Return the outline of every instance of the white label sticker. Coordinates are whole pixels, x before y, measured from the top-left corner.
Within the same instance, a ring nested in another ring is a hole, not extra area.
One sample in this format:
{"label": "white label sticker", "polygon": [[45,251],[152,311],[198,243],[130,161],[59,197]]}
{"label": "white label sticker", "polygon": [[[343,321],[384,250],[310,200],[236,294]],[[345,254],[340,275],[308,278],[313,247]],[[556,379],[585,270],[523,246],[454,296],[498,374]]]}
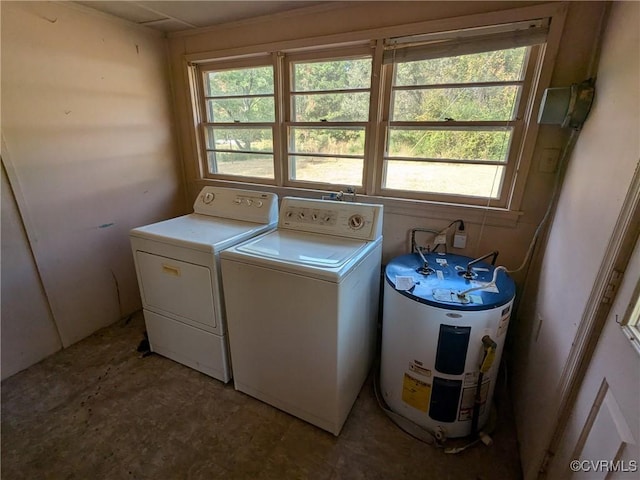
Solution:
{"label": "white label sticker", "polygon": [[436,273],[438,280],[443,280],[444,278],[443,272],[441,270],[437,270]]}
{"label": "white label sticker", "polygon": [[469,299],[471,300],[471,303],[478,304],[483,304],[481,296],[477,295],[469,295]]}
{"label": "white label sticker", "polygon": [[409,367],[410,371],[426,377],[431,377],[431,370],[428,369],[418,365],[414,363],[410,363]]}
{"label": "white label sticker", "polygon": [[508,327],[510,316],[511,315],[507,315],[501,318],[497,332],[497,336],[499,337],[506,333]]}
{"label": "white label sticker", "polygon": [[415,285],[414,282],[413,277],[407,276],[396,276],[396,289],[399,290],[404,290],[402,291],[410,290]]}
{"label": "white label sticker", "polygon": [[443,265],[447,265],[447,260],[444,258],[437,258],[436,261],[439,264],[445,266]]}
{"label": "white label sticker", "polygon": [[471,372],[466,372],[464,375],[464,386],[472,386],[476,384],[477,384],[478,377],[479,373],[478,371],[475,371]]}
{"label": "white label sticker", "polygon": [[[458,419],[460,421],[466,421],[471,420],[475,403],[475,399],[477,386],[472,386],[463,388]],[[489,388],[489,380],[487,380],[482,382],[480,393],[480,407],[479,412],[481,416],[484,412]]]}
{"label": "white label sticker", "polygon": [[482,290],[493,293],[499,293],[499,291],[496,285],[490,285],[489,286],[490,282],[486,282],[472,281],[470,282],[473,287],[485,287]]}

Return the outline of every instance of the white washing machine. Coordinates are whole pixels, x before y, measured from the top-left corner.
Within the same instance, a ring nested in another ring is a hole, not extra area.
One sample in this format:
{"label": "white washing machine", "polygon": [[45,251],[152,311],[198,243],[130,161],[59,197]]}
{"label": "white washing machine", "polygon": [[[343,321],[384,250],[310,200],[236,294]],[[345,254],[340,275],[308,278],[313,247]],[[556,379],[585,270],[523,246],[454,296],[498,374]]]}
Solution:
{"label": "white washing machine", "polygon": [[194,203],[194,213],[134,229],[129,232],[151,350],[224,382],[228,382],[232,375],[229,358],[224,305],[219,264],[220,251],[259,234],[275,229],[278,217],[277,196],[273,194],[228,188],[204,187]]}
{"label": "white washing machine", "polygon": [[366,378],[374,357],[382,248],[382,205],[375,205],[285,197],[282,201],[278,230],[264,234],[222,252],[221,259],[235,388],[334,434],[338,435]]}

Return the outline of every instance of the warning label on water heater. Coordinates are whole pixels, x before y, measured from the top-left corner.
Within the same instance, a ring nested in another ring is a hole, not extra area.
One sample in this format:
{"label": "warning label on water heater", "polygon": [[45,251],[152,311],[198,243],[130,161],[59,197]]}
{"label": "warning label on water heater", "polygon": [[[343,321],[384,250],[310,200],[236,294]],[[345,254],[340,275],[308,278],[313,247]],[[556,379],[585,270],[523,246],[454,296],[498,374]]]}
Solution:
{"label": "warning label on water heater", "polygon": [[[464,421],[472,419],[474,405],[475,403],[476,386],[463,388],[458,420],[459,421]],[[484,412],[489,388],[489,380],[484,380],[481,386],[480,393],[480,408],[479,413],[481,416]]]}
{"label": "warning label on water heater", "polygon": [[506,333],[508,327],[510,316],[508,313],[507,315],[503,316],[500,321],[497,332],[497,337],[499,337]]}
{"label": "warning label on water heater", "polygon": [[430,378],[432,374],[431,370],[423,367],[422,366],[417,364],[413,362],[409,364],[409,369],[413,372],[420,375]]}
{"label": "warning label on water heater", "polygon": [[431,385],[420,380],[416,379],[405,373],[404,375],[402,395],[402,401],[411,406],[423,412],[427,412],[429,404],[431,389]]}

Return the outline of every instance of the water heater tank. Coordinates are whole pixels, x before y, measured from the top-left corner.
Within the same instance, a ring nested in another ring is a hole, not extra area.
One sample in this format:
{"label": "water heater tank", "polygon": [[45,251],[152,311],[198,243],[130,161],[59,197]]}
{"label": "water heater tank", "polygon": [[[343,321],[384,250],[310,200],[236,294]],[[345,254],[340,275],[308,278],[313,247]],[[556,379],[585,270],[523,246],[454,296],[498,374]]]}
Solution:
{"label": "water heater tank", "polygon": [[[454,254],[429,253],[424,255],[427,265],[416,252],[395,258],[387,265],[385,273],[380,384],[384,399],[392,410],[430,431],[441,431],[448,438],[462,437],[471,434],[474,406],[477,402],[477,425],[480,429],[487,421],[515,293],[515,283],[504,271],[498,271],[495,286],[471,292],[461,297],[457,294],[492,281],[495,267],[485,262],[476,262],[467,267],[474,259]],[[486,357],[486,335],[493,341],[492,363]],[[480,373],[483,360],[487,360],[483,368],[486,372]]]}

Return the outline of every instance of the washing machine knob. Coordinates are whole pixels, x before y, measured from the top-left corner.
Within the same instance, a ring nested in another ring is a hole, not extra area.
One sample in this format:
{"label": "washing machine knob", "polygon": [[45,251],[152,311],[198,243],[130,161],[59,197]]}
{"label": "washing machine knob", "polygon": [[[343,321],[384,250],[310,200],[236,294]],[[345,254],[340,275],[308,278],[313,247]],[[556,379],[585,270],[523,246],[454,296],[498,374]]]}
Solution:
{"label": "washing machine knob", "polygon": [[257,200],[255,204],[257,208],[258,207],[259,208],[263,206],[263,201],[259,200]]}
{"label": "washing machine knob", "polygon": [[203,197],[203,201],[205,204],[209,204],[214,200],[215,196],[212,192],[207,192]]}
{"label": "washing machine knob", "polygon": [[348,222],[351,229],[357,230],[361,228],[364,224],[364,220],[362,216],[358,214],[355,214],[350,217]]}
{"label": "washing machine knob", "polygon": [[253,200],[251,199],[247,199],[245,200],[247,205],[247,206],[251,206],[253,204]]}
{"label": "washing machine knob", "polygon": [[242,199],[238,197],[238,199],[237,197],[234,201],[235,204],[240,205],[242,203]]}

